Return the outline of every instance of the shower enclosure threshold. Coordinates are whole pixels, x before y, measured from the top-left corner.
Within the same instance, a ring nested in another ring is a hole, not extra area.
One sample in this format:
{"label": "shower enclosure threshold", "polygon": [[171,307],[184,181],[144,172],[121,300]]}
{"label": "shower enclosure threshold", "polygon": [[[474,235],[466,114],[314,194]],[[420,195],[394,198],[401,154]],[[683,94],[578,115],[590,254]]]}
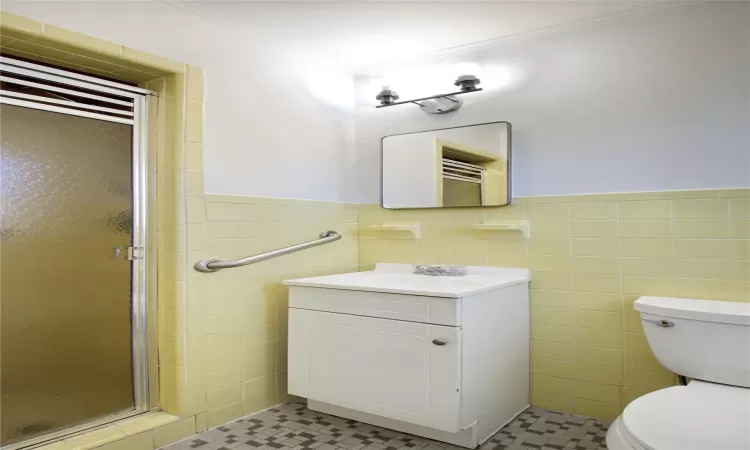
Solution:
{"label": "shower enclosure threshold", "polygon": [[160,427],[179,421],[181,417],[157,410],[152,412],[132,411],[101,419],[46,435],[42,437],[0,447],[1,450],[65,450],[83,448],[94,448],[155,430]]}

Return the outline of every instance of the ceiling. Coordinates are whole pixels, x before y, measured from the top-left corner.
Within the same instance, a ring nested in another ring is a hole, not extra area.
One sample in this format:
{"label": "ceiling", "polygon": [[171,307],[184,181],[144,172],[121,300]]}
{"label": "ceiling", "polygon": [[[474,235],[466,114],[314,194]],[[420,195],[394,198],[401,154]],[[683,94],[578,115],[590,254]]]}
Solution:
{"label": "ceiling", "polygon": [[214,1],[168,2],[164,3],[211,21],[235,28],[260,32],[267,38],[283,41],[292,52],[297,47],[303,55],[314,53],[319,61],[340,66],[352,70],[384,62],[406,59],[418,55],[475,44],[505,37],[641,8],[655,2],[615,1],[295,1]]}
{"label": "ceiling", "polygon": [[563,0],[541,1],[530,0],[512,1],[351,1],[157,0],[1,0],[5,10],[86,33],[204,67],[214,66],[219,60],[256,69],[262,66],[266,72],[277,70],[287,74],[293,71],[311,72],[323,68],[329,71],[351,74],[370,74],[380,64],[388,62],[415,62],[420,57],[447,56],[449,48],[457,52],[485,45],[491,46],[510,36],[524,36],[528,33],[639,9],[660,3],[653,1],[619,0],[571,1]]}

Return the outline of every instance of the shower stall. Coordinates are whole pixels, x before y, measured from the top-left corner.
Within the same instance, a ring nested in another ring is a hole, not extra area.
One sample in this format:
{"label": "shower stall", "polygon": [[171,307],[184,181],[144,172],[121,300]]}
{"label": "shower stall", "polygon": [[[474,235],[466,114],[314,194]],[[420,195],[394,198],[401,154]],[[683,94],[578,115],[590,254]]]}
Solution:
{"label": "shower stall", "polygon": [[0,57],[0,446],[3,450],[23,448],[54,440],[152,409],[157,405],[154,331],[152,325],[154,265],[150,260],[148,210],[151,174],[147,148],[148,102],[153,93],[134,86],[6,57]]}

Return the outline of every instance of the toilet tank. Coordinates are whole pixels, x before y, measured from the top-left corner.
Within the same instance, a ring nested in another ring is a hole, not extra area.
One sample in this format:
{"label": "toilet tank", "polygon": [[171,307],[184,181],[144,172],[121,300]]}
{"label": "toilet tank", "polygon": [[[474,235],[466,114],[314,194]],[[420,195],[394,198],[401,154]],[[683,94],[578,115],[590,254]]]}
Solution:
{"label": "toilet tank", "polygon": [[750,303],[659,297],[640,297],[634,304],[634,309],[640,313],[643,326],[648,342],[655,356],[664,367],[678,374],[695,379],[743,387],[750,387]]}

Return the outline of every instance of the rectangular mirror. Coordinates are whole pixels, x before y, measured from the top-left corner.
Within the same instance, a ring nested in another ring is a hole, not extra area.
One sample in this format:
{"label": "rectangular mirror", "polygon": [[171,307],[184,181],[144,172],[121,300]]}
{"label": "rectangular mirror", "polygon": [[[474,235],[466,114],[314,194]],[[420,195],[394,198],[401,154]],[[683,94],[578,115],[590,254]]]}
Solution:
{"label": "rectangular mirror", "polygon": [[389,209],[496,206],[505,206],[511,203],[510,178],[511,125],[507,121],[387,136],[382,139],[382,207]]}

